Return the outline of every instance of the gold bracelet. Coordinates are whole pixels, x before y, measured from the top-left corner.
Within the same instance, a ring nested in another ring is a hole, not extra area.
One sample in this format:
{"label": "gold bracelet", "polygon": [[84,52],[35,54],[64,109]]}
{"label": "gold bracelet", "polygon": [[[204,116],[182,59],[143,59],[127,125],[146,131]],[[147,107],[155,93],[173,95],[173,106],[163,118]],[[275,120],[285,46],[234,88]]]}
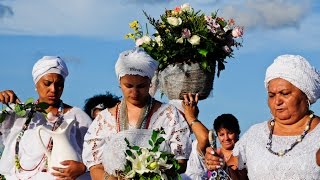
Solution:
{"label": "gold bracelet", "polygon": [[189,124],[190,128],[192,128],[192,126],[194,123],[201,122],[197,119],[194,120],[190,122],[192,123]]}

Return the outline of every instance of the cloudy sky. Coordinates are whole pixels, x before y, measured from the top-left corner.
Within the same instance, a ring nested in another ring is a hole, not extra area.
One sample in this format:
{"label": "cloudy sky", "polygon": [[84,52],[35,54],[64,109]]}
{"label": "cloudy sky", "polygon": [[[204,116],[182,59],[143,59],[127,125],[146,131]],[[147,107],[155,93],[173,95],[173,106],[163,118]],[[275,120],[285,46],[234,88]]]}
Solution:
{"label": "cloudy sky", "polygon": [[[70,75],[66,82],[63,100],[67,103],[75,106],[82,107],[85,99],[93,95],[109,91],[121,97],[121,93],[114,72],[114,64],[120,52],[133,47],[134,43],[123,38],[130,30],[127,24],[133,20],[138,20],[142,23],[146,22],[142,9],[153,17],[158,18],[167,9],[171,9],[184,3],[189,3],[196,10],[201,10],[207,14],[219,10],[218,15],[227,19],[234,18],[236,23],[245,27],[245,32],[243,40],[243,47],[235,51],[234,58],[227,59],[226,69],[221,73],[220,77],[215,79],[213,91],[209,98],[200,102],[200,119],[210,128],[215,117],[223,113],[232,113],[237,116],[244,132],[252,124],[269,119],[270,115],[266,102],[266,93],[263,83],[265,70],[272,62],[275,57],[282,54],[299,54],[305,57],[316,67],[320,70],[320,28],[319,24],[320,14],[318,0],[196,0],[192,1],[152,0],[121,0],[117,1],[101,0],[0,0],[0,52],[1,56],[0,85],[0,90],[13,89],[22,100],[36,96],[31,75],[31,70],[35,61],[45,55],[58,55],[65,58],[69,67]],[[317,102],[311,107],[319,115],[319,106]],[[159,96],[160,100],[167,101],[167,99]]]}

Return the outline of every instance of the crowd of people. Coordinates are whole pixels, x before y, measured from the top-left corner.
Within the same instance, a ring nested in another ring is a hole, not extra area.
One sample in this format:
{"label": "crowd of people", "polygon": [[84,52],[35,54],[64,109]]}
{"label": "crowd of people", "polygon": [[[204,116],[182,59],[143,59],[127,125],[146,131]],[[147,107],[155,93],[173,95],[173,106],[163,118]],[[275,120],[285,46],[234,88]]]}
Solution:
{"label": "crowd of people", "polygon": [[[267,68],[265,76],[265,85],[268,97],[268,105],[272,116],[270,120],[254,125],[240,137],[240,128],[238,120],[233,114],[223,113],[213,120],[213,137],[209,137],[209,129],[198,119],[199,109],[197,105],[199,100],[198,94],[188,93],[184,94],[180,109],[171,104],[161,102],[150,95],[151,80],[158,67],[158,62],[141,49],[136,48],[122,52],[116,62],[115,70],[122,93],[121,98],[109,93],[96,95],[85,100],[83,109],[68,104],[61,99],[66,79],[69,73],[66,63],[59,56],[44,56],[33,65],[32,74],[38,97],[34,103],[37,108],[27,107],[23,116],[14,106],[22,103],[13,90],[0,90],[0,102],[9,106],[2,113],[5,117],[0,126],[0,143],[4,147],[0,161],[0,173],[7,179],[105,179],[109,180],[123,178],[124,167],[126,160],[125,154],[127,147],[124,139],[140,147],[148,146],[148,139],[152,136],[153,130],[163,129],[164,144],[160,145],[160,150],[173,154],[179,165],[179,172],[184,180],[218,179],[217,175],[227,179],[320,179],[320,118],[310,110],[310,105],[316,102],[320,95],[320,74],[306,59],[298,55],[281,55]],[[72,119],[76,122],[71,124],[70,135],[66,140],[75,151],[76,158],[65,159],[52,167],[50,154],[58,146],[64,146],[57,141],[53,141],[51,134],[40,131],[40,127],[55,133],[68,119]],[[45,108],[40,108],[42,104],[46,104]],[[219,147],[214,143],[219,140]]]}

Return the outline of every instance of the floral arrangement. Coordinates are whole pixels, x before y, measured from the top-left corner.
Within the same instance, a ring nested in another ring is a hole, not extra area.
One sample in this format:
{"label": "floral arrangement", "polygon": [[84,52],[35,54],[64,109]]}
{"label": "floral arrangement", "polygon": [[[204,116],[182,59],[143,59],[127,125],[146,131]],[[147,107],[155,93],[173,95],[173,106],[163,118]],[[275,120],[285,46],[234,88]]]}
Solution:
{"label": "floral arrangement", "polygon": [[156,20],[143,11],[149,22],[155,28],[155,33],[149,34],[148,28],[147,26],[145,34],[142,27],[137,20],[133,21],[129,25],[133,32],[126,35],[125,38],[133,39],[138,47],[142,48],[152,57],[159,62],[159,69],[160,71],[167,67],[168,65],[178,63],[200,63],[203,70],[212,71],[217,65],[218,75],[219,76],[221,70],[225,69],[226,57],[233,57],[233,51],[232,47],[238,47],[242,46],[241,42],[237,42],[236,39],[241,38],[243,34],[243,27],[236,26],[234,19],[227,20],[217,15],[218,10],[210,15],[206,15],[200,11],[196,11],[188,4],[184,4],[171,10],[166,9],[164,14],[160,15],[160,19]]}
{"label": "floral arrangement", "polygon": [[128,150],[126,150],[126,162],[125,169],[123,175],[125,179],[150,180],[176,179],[182,179],[178,172],[180,166],[177,161],[174,157],[174,155],[166,152],[160,151],[159,150],[161,143],[166,140],[160,135],[165,133],[162,128],[161,130],[153,130],[151,137],[149,141],[150,148],[141,147],[137,146],[131,146],[128,140],[126,138],[125,140],[127,144]]}

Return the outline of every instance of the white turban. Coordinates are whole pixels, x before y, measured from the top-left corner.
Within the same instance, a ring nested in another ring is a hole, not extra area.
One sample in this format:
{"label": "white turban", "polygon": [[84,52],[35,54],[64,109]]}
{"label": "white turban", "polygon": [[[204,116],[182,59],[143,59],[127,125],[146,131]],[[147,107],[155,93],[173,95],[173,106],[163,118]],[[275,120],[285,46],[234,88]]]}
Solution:
{"label": "white turban", "polygon": [[318,71],[313,67],[309,63],[306,59],[301,56],[297,55],[281,55],[276,58],[273,63],[267,69],[265,79],[265,87],[268,88],[268,84],[270,80],[277,78],[281,78],[289,82],[298,88],[304,93],[305,93],[309,100],[311,104],[315,102],[320,96],[320,75]]}
{"label": "white turban", "polygon": [[136,49],[125,51],[121,53],[120,54],[118,59],[115,65],[115,71],[118,78],[120,81],[120,78],[126,75],[138,75],[152,79],[156,70],[158,66],[158,62],[156,61],[149,55],[143,50],[139,48],[136,48]]}
{"label": "white turban", "polygon": [[40,59],[34,64],[32,72],[33,80],[35,84],[38,82],[41,77],[47,74],[52,73],[60,74],[64,79],[68,76],[68,69],[65,63],[60,57],[54,56],[45,56]]}

